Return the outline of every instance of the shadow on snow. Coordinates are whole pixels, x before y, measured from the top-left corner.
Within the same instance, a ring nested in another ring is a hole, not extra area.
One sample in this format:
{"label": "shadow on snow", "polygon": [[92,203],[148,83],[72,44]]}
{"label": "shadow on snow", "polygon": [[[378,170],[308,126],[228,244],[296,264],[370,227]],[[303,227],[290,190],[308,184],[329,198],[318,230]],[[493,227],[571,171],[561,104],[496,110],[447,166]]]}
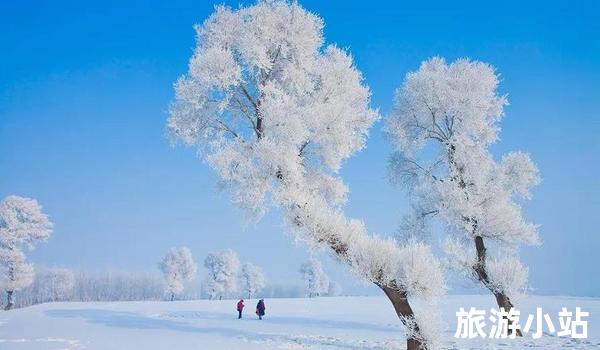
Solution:
{"label": "shadow on snow", "polygon": [[[172,331],[205,334],[212,334],[230,338],[247,339],[258,342],[284,341],[307,345],[307,343],[324,346],[331,345],[341,345],[347,349],[381,348],[380,347],[366,344],[350,344],[335,338],[315,336],[282,334],[257,331],[255,332],[233,327],[220,327],[197,325],[185,321],[210,320],[233,320],[232,315],[225,313],[192,311],[170,312],[154,316],[146,316],[138,313],[97,309],[57,309],[45,311],[46,315],[53,318],[81,318],[93,324],[99,324],[110,327],[148,330],[153,329],[159,329]],[[358,322],[318,319],[303,317],[287,317],[273,316],[260,321],[263,325],[275,328],[280,325],[296,325],[302,327],[339,329],[344,331],[353,330],[394,333],[396,339],[403,336],[399,326],[370,324]]]}

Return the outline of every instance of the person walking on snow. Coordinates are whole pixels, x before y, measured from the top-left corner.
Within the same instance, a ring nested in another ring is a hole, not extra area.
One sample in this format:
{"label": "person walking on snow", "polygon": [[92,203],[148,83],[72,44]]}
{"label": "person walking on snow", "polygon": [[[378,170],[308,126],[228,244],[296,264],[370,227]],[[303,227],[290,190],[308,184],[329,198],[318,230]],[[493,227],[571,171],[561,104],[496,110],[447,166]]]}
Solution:
{"label": "person walking on snow", "polygon": [[238,318],[239,319],[243,318],[242,317],[242,312],[245,305],[244,304],[244,300],[242,299],[240,299],[237,304]]}
{"label": "person walking on snow", "polygon": [[264,299],[260,299],[257,305],[256,309],[256,313],[259,317],[260,320],[262,320],[262,318],[265,314],[265,309],[266,309],[264,301]]}

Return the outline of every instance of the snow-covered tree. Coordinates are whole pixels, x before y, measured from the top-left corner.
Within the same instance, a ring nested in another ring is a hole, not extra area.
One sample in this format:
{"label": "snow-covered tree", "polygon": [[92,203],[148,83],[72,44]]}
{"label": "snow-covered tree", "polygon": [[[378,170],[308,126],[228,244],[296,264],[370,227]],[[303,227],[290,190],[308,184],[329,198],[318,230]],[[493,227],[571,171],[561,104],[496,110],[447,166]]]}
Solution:
{"label": "snow-covered tree", "polygon": [[302,264],[299,271],[306,286],[306,291],[309,297],[313,297],[322,295],[327,293],[329,289],[329,279],[327,275],[324,271],[321,264],[318,260],[314,258],[310,258],[309,260]]}
{"label": "snow-covered tree", "polygon": [[253,264],[248,262],[243,265],[241,271],[241,276],[242,288],[247,295],[249,299],[256,295],[257,292],[261,290],[265,287],[265,279],[264,274],[261,268]]}
{"label": "snow-covered tree", "polygon": [[140,272],[120,271],[89,272],[80,271],[75,274],[75,284],[73,290],[72,300],[79,301],[123,301],[146,300],[160,300],[165,297],[166,282],[159,271],[145,272]]}
{"label": "snow-covered tree", "polygon": [[407,298],[416,296],[431,297],[442,293],[444,284],[438,264],[425,244],[413,242],[400,248],[394,240],[369,234],[361,220],[348,219],[341,209],[348,191],[339,174],[342,162],[364,147],[368,130],[379,117],[377,111],[369,108],[370,92],[347,52],[333,45],[323,46],[323,20],[294,2],[278,1],[260,1],[255,5],[234,10],[221,5],[202,25],[196,26],[197,46],[189,64],[189,73],[175,83],[176,98],[171,107],[167,126],[172,138],[198,148],[199,154],[220,177],[220,184],[230,192],[232,201],[244,211],[248,220],[258,220],[272,205],[280,208],[291,233],[314,248],[324,247],[329,249],[337,259],[383,290],[391,301],[400,319],[409,327],[408,345],[412,348],[420,347],[431,333],[420,324]]}
{"label": "snow-covered tree", "polygon": [[338,283],[334,281],[330,281],[327,293],[328,296],[338,296],[342,295],[343,291],[342,286]]}
{"label": "snow-covered tree", "polygon": [[40,268],[36,266],[35,271],[35,276],[33,282],[28,286],[19,292],[19,297],[18,304],[23,306],[47,302],[70,300],[73,294],[73,290],[75,281],[74,273],[70,270],[65,268]]}
{"label": "snow-covered tree", "polygon": [[43,271],[40,275],[39,281],[42,292],[41,294],[46,297],[44,299],[51,301],[56,301],[67,300],[70,296],[74,286],[74,275],[71,270],[64,268],[51,268]]}
{"label": "snow-covered tree", "polygon": [[196,276],[197,270],[197,266],[193,259],[190,249],[186,247],[179,248],[171,248],[167,253],[159,265],[160,268],[164,275],[166,283],[165,288],[170,297],[170,300],[173,301],[175,296],[180,294],[184,291],[185,283],[193,280]]}
{"label": "snow-covered tree", "polygon": [[210,299],[221,299],[236,291],[238,287],[237,283],[239,266],[240,266],[239,260],[235,252],[229,248],[220,252],[208,254],[204,262],[204,266],[208,269],[209,274],[206,280],[206,288]]}
{"label": "snow-covered tree", "polygon": [[[538,227],[523,218],[517,198],[530,198],[530,188],[539,182],[538,170],[528,155],[522,152],[510,152],[497,162],[487,148],[498,139],[499,125],[507,99],[497,92],[498,78],[493,67],[485,63],[463,59],[448,64],[441,58],[436,57],[422,63],[418,70],[408,74],[402,86],[397,90],[392,115],[385,127],[396,149],[390,167],[393,178],[404,184],[410,192],[415,213],[406,219],[409,226],[414,228],[413,236],[419,236],[428,229],[426,222],[435,217],[440,218],[451,233],[458,233],[458,237],[446,243],[446,249],[452,256],[453,265],[466,271],[494,294],[499,306],[508,310],[513,306],[510,299],[525,284],[527,271],[518,261],[515,248],[521,244],[538,244]],[[497,256],[490,257],[485,242],[495,242],[499,252]]]}
{"label": "snow-covered tree", "polygon": [[0,248],[0,272],[1,274],[0,285],[7,293],[7,304],[5,308],[7,310],[11,309],[15,303],[15,299],[14,292],[26,287],[32,283],[35,275],[33,265],[26,262],[25,254],[19,250],[13,250],[2,248]]}
{"label": "snow-covered tree", "polygon": [[52,224],[47,215],[43,213],[41,207],[36,200],[17,196],[7,196],[0,204],[0,285],[7,293],[7,301],[6,310],[14,307],[14,292],[30,284],[33,280],[33,266],[27,263],[23,248],[32,249],[35,244],[48,238],[52,231]]}

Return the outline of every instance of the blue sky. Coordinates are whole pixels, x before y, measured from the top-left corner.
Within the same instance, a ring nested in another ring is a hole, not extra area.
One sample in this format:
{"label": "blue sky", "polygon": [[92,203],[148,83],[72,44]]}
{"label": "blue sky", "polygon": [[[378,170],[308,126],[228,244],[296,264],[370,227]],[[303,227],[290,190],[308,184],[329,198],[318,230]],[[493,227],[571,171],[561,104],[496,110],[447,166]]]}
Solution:
{"label": "blue sky", "polygon": [[[281,229],[279,214],[274,211],[257,224],[244,228],[240,214],[215,187],[215,177],[190,149],[171,147],[165,136],[164,125],[175,79],[185,71],[194,45],[193,24],[202,22],[213,10],[212,1],[136,1],[132,2],[28,1],[2,2],[0,10],[0,196],[15,194],[38,198],[56,224],[53,236],[29,255],[35,263],[93,270],[110,269],[151,270],[169,246],[188,245],[199,260],[211,251],[231,247],[245,260],[262,265],[272,281],[298,281],[298,266],[308,255],[304,248],[293,243]],[[501,91],[509,96],[500,142],[492,147],[495,154],[517,149],[529,151],[541,170],[543,181],[534,192],[533,200],[523,204],[527,218],[541,225],[542,246],[522,250],[523,259],[530,267],[531,285],[538,293],[600,296],[600,281],[597,277],[599,240],[599,200],[600,20],[600,2],[505,1],[492,5],[477,1],[404,2],[375,0],[367,2],[302,1],[302,5],[324,17],[326,41],[350,49],[372,90],[374,104],[385,115],[390,109],[393,93],[407,72],[417,68],[420,61],[438,54],[450,60],[466,56],[494,64],[502,76]],[[364,218],[369,229],[383,234],[393,232],[408,205],[402,192],[388,184],[384,173],[390,149],[381,136],[381,122],[372,130],[367,149],[346,163],[342,172],[351,190],[347,211],[350,216]],[[355,282],[345,269],[326,259],[326,269],[349,290],[374,291]]]}

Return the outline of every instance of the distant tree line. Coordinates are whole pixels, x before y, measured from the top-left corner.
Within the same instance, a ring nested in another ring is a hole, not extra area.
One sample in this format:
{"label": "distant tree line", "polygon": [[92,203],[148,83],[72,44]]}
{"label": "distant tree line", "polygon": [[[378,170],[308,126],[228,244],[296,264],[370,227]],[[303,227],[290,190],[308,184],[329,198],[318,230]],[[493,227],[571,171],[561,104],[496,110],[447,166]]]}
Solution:
{"label": "distant tree line", "polygon": [[[14,290],[12,307],[24,307],[40,303],[72,301],[77,302],[112,301],[145,301],[244,298],[264,297],[269,298],[286,298],[313,297],[327,295],[336,296],[342,294],[339,284],[329,281],[318,260],[312,258],[300,266],[302,282],[292,283],[277,283],[267,284],[262,268],[248,262],[240,264],[237,254],[230,249],[208,254],[204,262],[207,273],[206,278],[199,282],[195,281],[197,269],[190,250],[183,247],[170,249],[158,266],[158,271],[75,271],[61,267],[31,266],[31,283],[24,287]],[[7,304],[7,296],[3,295],[0,301],[3,306]]]}

